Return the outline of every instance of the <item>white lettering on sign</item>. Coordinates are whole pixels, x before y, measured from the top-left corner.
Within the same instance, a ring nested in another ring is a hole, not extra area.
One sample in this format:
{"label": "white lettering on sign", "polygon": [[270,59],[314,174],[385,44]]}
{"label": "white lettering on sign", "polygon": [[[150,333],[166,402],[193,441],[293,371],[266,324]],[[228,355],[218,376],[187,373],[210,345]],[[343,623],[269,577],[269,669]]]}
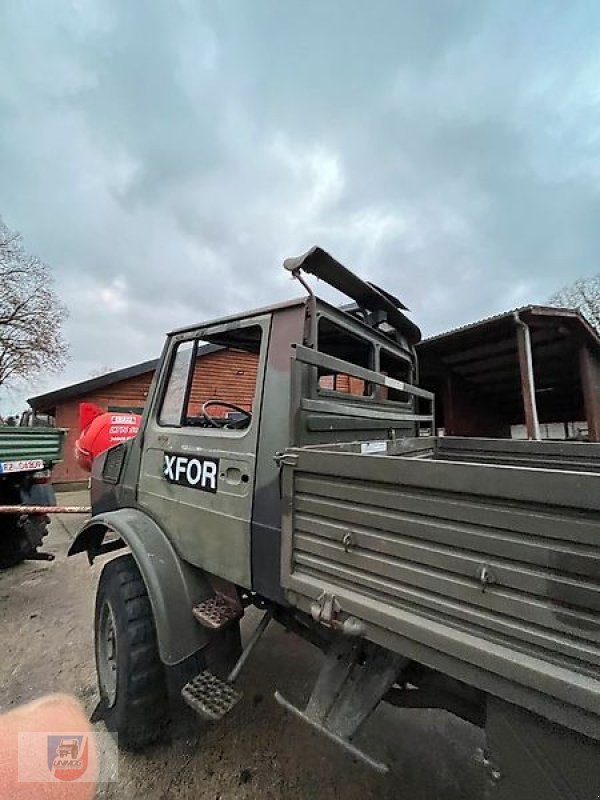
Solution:
{"label": "white lettering on sign", "polygon": [[199,462],[195,459],[191,459],[188,463],[186,474],[187,480],[192,486],[196,486],[200,481],[203,475],[203,469]]}
{"label": "white lettering on sign", "polygon": [[16,472],[37,471],[44,468],[44,461],[41,459],[33,459],[31,460],[21,460],[5,462],[0,462],[0,474],[12,473]]}
{"label": "white lettering on sign", "polygon": [[183,456],[177,456],[176,460],[175,473],[175,479],[178,483],[180,479],[185,470],[185,467],[187,464],[188,459]]}
{"label": "white lettering on sign", "polygon": [[168,481],[175,481],[175,476],[173,472],[173,466],[175,462],[176,457],[165,453],[164,456],[165,461],[164,468],[164,474]]}
{"label": "white lettering on sign", "polygon": [[111,425],[109,429],[109,434],[126,434],[132,436],[136,435],[140,428],[136,425]]}
{"label": "white lettering on sign", "polygon": [[208,487],[212,491],[216,491],[217,473],[218,464],[213,461],[205,461],[202,478],[202,487]]}
{"label": "white lettering on sign", "polygon": [[171,454],[164,452],[163,475],[167,482],[199,489],[213,493],[217,492],[219,460],[207,458],[200,456],[191,456],[180,454]]}

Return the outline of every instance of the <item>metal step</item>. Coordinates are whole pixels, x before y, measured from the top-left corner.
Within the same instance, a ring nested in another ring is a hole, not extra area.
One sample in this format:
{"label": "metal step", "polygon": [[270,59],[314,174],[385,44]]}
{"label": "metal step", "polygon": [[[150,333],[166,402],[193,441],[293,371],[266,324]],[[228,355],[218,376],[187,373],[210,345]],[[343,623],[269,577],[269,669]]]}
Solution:
{"label": "metal step", "polygon": [[205,627],[214,630],[218,630],[223,628],[227,625],[241,617],[243,613],[243,609],[233,601],[221,594],[215,594],[193,607],[192,612],[197,621]]}
{"label": "metal step", "polygon": [[182,699],[201,716],[208,720],[219,720],[235,707],[241,698],[243,693],[237,691],[233,685],[254,648],[264,633],[271,620],[272,616],[270,611],[266,611],[247,643],[238,660],[225,681],[206,670],[202,672],[186,684],[181,691]]}
{"label": "metal step", "polygon": [[185,702],[201,716],[208,720],[219,720],[235,707],[243,695],[230,684],[207,671],[203,671],[184,686],[181,693]]}

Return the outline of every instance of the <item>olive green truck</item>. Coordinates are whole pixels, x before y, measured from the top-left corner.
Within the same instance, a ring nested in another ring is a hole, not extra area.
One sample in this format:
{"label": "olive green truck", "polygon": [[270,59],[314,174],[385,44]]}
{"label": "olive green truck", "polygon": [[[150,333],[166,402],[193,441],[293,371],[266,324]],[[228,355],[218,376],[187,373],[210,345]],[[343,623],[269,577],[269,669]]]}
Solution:
{"label": "olive green truck", "polygon": [[[485,729],[487,746],[481,757],[489,798],[597,798],[600,794],[600,456],[598,444],[436,438],[432,395],[420,388],[414,346],[420,335],[397,298],[356,276],[318,247],[284,264],[308,292],[299,300],[178,330],[168,336],[137,437],[104,453],[95,464],[92,483],[93,515],[75,539],[69,554],[87,551],[89,560],[128,547],[105,564],[98,587],[95,624],[96,658],[102,716],[124,747],[138,748],[159,737],[184,702],[205,719],[218,720],[240,700],[235,679],[271,619],[323,649],[322,667],[309,697],[303,703],[275,692],[276,699],[290,712],[377,770],[388,769],[354,741],[355,734],[381,701],[405,708],[442,708]],[[256,386],[247,403],[211,396],[210,355],[219,352],[235,360],[239,384]],[[338,308],[316,297],[304,276],[308,272],[346,294],[352,303]],[[238,623],[250,605],[265,611],[260,623],[242,650]]]}

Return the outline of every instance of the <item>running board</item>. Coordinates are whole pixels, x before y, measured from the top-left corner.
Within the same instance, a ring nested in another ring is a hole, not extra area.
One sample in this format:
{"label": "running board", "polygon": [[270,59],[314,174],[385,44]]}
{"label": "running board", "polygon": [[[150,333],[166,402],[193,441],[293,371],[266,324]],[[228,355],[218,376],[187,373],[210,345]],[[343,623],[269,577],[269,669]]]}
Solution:
{"label": "running board", "polygon": [[226,680],[219,678],[207,670],[202,671],[185,685],[181,691],[182,698],[198,715],[210,721],[219,720],[227,714],[235,707],[242,697],[242,693],[234,687],[234,683],[253,650],[265,631],[272,618],[271,612],[266,612],[252,634],[238,660],[229,674]]}
{"label": "running board", "polygon": [[222,594],[217,593],[196,605],[192,609],[193,617],[204,627],[214,630],[219,630],[242,617],[243,613],[243,609],[231,599]]}
{"label": "running board", "polygon": [[325,659],[304,712],[276,691],[275,700],[293,714],[345,749],[349,754],[381,773],[389,772],[388,765],[374,758],[357,747],[351,739],[395,682],[407,660],[374,644],[340,636],[333,644]]}
{"label": "running board", "polygon": [[207,670],[202,672],[184,686],[181,693],[183,699],[197,714],[205,719],[212,721],[220,719],[232,710],[237,704],[243,695],[232,686]]}

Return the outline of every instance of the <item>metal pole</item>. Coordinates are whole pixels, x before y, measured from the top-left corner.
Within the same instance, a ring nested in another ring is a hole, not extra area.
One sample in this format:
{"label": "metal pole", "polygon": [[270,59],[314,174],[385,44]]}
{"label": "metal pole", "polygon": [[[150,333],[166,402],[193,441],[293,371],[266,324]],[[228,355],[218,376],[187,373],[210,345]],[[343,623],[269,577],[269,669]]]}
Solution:
{"label": "metal pole", "polygon": [[309,297],[310,328],[310,332],[309,336],[310,340],[309,345],[315,349],[317,346],[317,311],[316,296],[309,283],[302,276],[300,268],[297,268],[292,271],[292,277],[299,281],[308,293]]}
{"label": "metal pole", "polygon": [[255,646],[264,633],[272,618],[272,613],[268,610],[263,616],[260,622],[252,634],[240,657],[234,666],[227,679],[229,683],[234,683]]}

